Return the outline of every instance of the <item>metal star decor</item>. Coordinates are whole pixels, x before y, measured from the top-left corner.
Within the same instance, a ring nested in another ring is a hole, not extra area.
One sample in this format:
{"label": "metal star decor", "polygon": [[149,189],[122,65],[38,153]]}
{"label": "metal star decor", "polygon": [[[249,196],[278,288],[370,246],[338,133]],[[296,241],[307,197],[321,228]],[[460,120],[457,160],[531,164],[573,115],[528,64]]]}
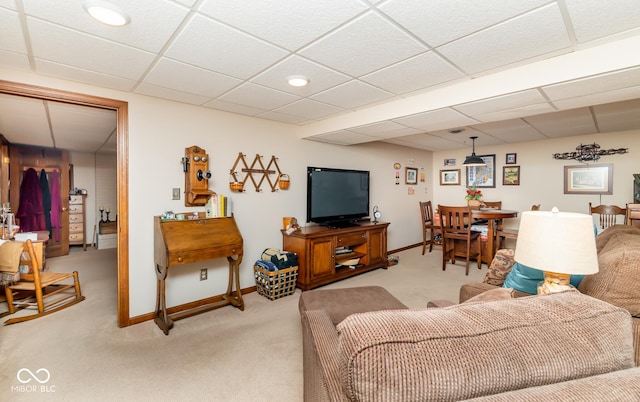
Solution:
{"label": "metal star decor", "polygon": [[594,144],[579,145],[574,152],[556,153],[552,155],[554,159],[560,159],[564,160],[573,159],[580,162],[596,161],[600,159],[601,156],[628,153],[628,148],[608,149],[609,150],[600,149],[600,145],[593,143]]}

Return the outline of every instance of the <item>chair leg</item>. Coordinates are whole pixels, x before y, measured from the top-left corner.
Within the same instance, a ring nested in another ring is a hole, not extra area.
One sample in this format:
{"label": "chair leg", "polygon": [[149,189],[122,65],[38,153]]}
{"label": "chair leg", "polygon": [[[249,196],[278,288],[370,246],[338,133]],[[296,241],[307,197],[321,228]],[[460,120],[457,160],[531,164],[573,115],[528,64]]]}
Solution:
{"label": "chair leg", "polygon": [[6,286],[5,289],[6,300],[9,314],[14,314],[15,312],[15,307],[13,303],[13,293],[9,286]]}
{"label": "chair leg", "polygon": [[[429,251],[431,254],[433,246],[435,239],[435,232],[432,228],[430,231],[430,240],[431,238],[429,245]],[[423,253],[424,255],[424,250]]]}
{"label": "chair leg", "polygon": [[471,240],[469,236],[467,239],[466,258],[465,271],[465,275],[468,276],[469,274],[470,256],[470,252]]}
{"label": "chair leg", "polygon": [[481,239],[479,236],[477,241],[478,247],[477,253],[478,251],[477,258],[477,265],[478,269],[481,269],[482,267],[482,253],[481,255],[482,248]]}

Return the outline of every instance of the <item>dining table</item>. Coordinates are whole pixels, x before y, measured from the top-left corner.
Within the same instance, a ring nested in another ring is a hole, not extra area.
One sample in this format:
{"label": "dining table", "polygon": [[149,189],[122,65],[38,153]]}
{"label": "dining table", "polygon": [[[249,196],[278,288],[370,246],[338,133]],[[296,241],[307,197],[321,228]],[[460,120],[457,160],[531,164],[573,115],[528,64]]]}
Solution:
{"label": "dining table", "polygon": [[501,209],[483,208],[478,209],[473,209],[470,216],[474,219],[487,219],[487,245],[488,255],[484,253],[481,257],[482,261],[488,265],[490,265],[496,252],[496,221],[508,218],[514,218],[518,216],[518,211]]}

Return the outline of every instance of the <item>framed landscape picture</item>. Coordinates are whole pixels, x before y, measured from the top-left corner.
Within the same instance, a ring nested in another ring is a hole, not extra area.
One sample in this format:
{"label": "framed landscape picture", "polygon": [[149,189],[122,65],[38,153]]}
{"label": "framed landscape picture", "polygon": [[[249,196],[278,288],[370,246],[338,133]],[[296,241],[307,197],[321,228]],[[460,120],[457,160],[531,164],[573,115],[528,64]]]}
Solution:
{"label": "framed landscape picture", "polygon": [[520,185],[520,166],[503,166],[503,185]]}
{"label": "framed landscape picture", "polygon": [[564,166],[564,194],[601,194],[608,195],[612,194],[613,170],[613,164],[593,164],[591,165],[578,165]]}
{"label": "framed landscape picture", "polygon": [[474,186],[478,188],[496,188],[495,177],[495,154],[490,155],[477,155],[487,164],[484,166],[471,166],[467,167],[466,184],[467,187]]}
{"label": "framed landscape picture", "polygon": [[449,169],[447,170],[440,170],[440,185],[460,185],[460,169]]}

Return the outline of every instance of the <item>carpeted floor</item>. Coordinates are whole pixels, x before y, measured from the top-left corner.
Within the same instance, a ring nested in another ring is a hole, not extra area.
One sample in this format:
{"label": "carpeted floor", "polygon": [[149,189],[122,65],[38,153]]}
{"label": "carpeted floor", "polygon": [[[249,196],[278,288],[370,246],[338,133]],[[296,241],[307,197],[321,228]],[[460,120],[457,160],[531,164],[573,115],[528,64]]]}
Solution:
{"label": "carpeted floor", "polygon": [[[62,311],[32,321],[0,327],[0,401],[129,401],[302,401],[302,351],[300,322],[297,307],[300,291],[272,302],[254,292],[245,296],[245,311],[226,307],[178,321],[167,337],[152,321],[118,329],[116,321],[116,250],[75,250],[68,256],[48,259],[47,264],[52,271],[79,271],[85,301]],[[438,248],[422,257],[420,247],[398,253],[401,263],[386,270],[377,270],[326,286],[332,288],[372,285],[382,285],[410,308],[425,307],[428,300],[437,299],[457,300],[459,287],[464,282],[482,280],[487,268],[479,270],[472,264],[469,276],[465,276],[463,262],[448,266],[446,271],[441,271],[441,253]],[[41,385],[35,378],[44,380],[44,371],[33,377],[23,370],[20,378],[33,380],[23,384],[18,381],[18,372],[24,368],[34,373],[43,367],[50,373],[50,379]],[[6,311],[6,305],[0,302],[0,311]]]}

